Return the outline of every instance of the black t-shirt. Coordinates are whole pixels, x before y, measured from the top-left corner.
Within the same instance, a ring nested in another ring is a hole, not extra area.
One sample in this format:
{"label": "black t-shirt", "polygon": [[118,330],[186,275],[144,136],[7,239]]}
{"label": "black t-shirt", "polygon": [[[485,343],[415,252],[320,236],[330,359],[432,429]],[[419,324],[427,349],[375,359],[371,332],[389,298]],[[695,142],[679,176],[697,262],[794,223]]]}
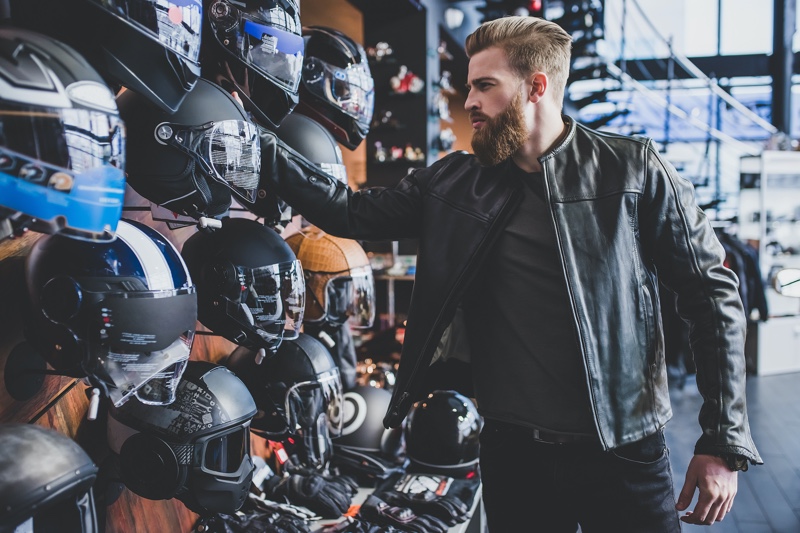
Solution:
{"label": "black t-shirt", "polygon": [[596,434],[589,401],[588,388],[552,218],[546,198],[543,173],[526,173],[512,164],[513,171],[521,173],[524,184],[521,203],[497,242],[465,301],[465,318],[470,339],[475,395],[480,412],[485,417],[533,427],[553,432]]}

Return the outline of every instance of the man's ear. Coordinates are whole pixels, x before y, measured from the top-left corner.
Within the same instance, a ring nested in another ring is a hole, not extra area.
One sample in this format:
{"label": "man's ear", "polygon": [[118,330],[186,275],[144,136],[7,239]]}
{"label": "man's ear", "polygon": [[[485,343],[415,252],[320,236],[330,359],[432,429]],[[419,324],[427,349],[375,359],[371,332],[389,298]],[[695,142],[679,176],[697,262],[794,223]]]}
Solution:
{"label": "man's ear", "polygon": [[536,72],[530,76],[528,86],[528,99],[534,103],[538,102],[544,95],[549,85],[549,80],[546,74],[540,72]]}

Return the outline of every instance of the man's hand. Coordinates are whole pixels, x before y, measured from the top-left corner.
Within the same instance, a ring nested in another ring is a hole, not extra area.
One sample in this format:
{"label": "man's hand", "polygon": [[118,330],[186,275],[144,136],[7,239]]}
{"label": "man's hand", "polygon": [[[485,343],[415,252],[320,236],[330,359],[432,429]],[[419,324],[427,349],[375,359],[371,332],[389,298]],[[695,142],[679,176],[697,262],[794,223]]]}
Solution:
{"label": "man's hand", "polygon": [[723,459],[715,456],[707,455],[694,455],[689,464],[686,475],[684,485],[680,493],[676,507],[678,511],[686,510],[692,500],[695,488],[699,489],[698,501],[693,511],[688,511],[679,519],[686,523],[700,525],[711,525],[716,521],[722,521],[727,513],[731,510],[738,486],[738,472],[731,471]]}

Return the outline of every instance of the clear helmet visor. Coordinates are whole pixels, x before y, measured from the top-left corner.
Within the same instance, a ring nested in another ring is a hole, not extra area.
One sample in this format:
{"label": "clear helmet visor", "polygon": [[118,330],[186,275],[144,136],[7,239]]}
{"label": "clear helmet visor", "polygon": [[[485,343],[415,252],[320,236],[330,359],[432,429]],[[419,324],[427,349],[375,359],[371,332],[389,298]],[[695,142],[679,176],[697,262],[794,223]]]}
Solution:
{"label": "clear helmet visor", "polygon": [[324,424],[330,437],[334,438],[341,435],[342,430],[343,388],[338,368],[334,368],[329,371],[319,374],[316,380],[303,382],[292,385],[285,395],[285,409],[290,433],[301,433],[316,432],[320,424]]}
{"label": "clear helmet visor", "polygon": [[90,357],[87,373],[103,382],[109,397],[117,408],[135,395],[146,404],[165,405],[174,402],[177,387],[189,357],[196,327],[197,307],[196,294],[193,287],[173,290],[107,293],[93,303],[87,322],[87,344]]}
{"label": "clear helmet visor", "polygon": [[[375,285],[371,266],[353,267],[347,272],[333,274],[329,273],[310,273],[308,284],[311,288],[311,295],[321,301],[322,305],[313,308],[312,313],[317,312],[313,318],[307,316],[307,322],[314,322],[325,321],[331,324],[342,324],[346,323],[355,328],[368,328],[373,325],[375,316]],[[320,294],[315,294],[315,288],[318,292],[320,287],[325,287]],[[320,315],[320,306],[323,311]]]}
{"label": "clear helmet visor", "polygon": [[[122,211],[125,188],[125,130],[123,121],[115,114],[79,108],[35,108],[2,103],[0,107],[0,205],[37,219],[33,229],[46,233],[63,232],[78,239],[107,242],[113,240]],[[88,87],[97,98],[105,96]]]}
{"label": "clear helmet visor", "polygon": [[288,92],[296,94],[300,83],[301,77],[305,44],[295,20],[279,7],[259,12],[259,18],[241,11],[228,2],[221,2],[215,5],[209,17],[211,27],[217,39],[224,47],[257,72]]}
{"label": "clear helmet visor", "polygon": [[340,108],[348,115],[354,118],[364,130],[368,130],[372,119],[374,108],[374,82],[365,57],[360,63],[353,64],[345,68],[336,67],[316,57],[311,57],[307,59],[303,74],[303,83],[310,93],[336,107]]}
{"label": "clear helmet visor", "polygon": [[[344,164],[324,163],[320,163],[320,168],[326,173],[333,177],[338,181],[342,182],[343,184],[348,185],[348,176],[346,167]],[[340,150],[337,144],[336,151]]]}
{"label": "clear helmet visor", "polygon": [[201,0],[92,0],[95,4],[121,18],[168,49],[195,65],[199,65],[199,60],[203,11]]}
{"label": "clear helmet visor", "polygon": [[265,349],[276,349],[284,339],[293,339],[298,337],[302,325],[305,305],[305,282],[301,265],[299,260],[282,263],[256,268],[236,267],[241,285],[241,293],[238,301],[228,300],[229,316],[238,316],[243,309],[248,316],[249,324],[263,340]]}
{"label": "clear helmet visor", "polygon": [[158,142],[174,147],[193,158],[208,176],[230,188],[241,199],[251,203],[255,201],[260,177],[261,159],[261,150],[257,126],[249,122],[240,120],[224,120],[193,127],[167,123],[161,123],[156,127],[155,134]]}

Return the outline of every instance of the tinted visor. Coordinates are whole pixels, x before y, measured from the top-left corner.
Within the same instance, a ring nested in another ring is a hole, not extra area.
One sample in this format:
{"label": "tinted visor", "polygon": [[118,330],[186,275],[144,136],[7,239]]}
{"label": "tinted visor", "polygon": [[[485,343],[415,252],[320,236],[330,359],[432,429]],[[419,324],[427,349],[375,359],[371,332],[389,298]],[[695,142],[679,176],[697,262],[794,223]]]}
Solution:
{"label": "tinted visor", "polygon": [[173,146],[194,159],[211,178],[227,186],[240,198],[251,203],[255,201],[260,177],[261,159],[261,149],[257,127],[250,122],[238,120],[213,121],[196,127],[165,123],[159,124],[156,129],[156,137],[159,142]]}
{"label": "tinted visor", "polygon": [[302,268],[299,260],[282,263],[256,268],[236,267],[239,279],[243,283],[239,301],[228,300],[228,315],[238,317],[241,306],[245,306],[252,317],[252,324],[245,325],[254,329],[263,340],[266,348],[274,349],[278,347],[283,339],[293,339],[297,337],[302,326],[305,304],[305,284]]}
{"label": "tinted visor", "polygon": [[286,415],[288,419],[290,432],[294,433],[316,427],[320,416],[324,416],[331,439],[341,435],[342,425],[343,391],[338,368],[333,368],[332,370],[319,374],[316,380],[294,384],[286,393],[285,402]]}
{"label": "tinted visor", "polygon": [[332,65],[318,58],[312,57],[307,60],[307,64],[303,74],[303,81],[306,88],[313,94],[324,101],[328,102],[356,120],[364,130],[368,131],[372,118],[374,107],[374,82],[365,57],[360,63],[353,64],[343,69]]}
{"label": "tinted visor", "polygon": [[103,241],[112,241],[121,214],[125,190],[124,160],[125,148],[125,132],[123,122],[117,115],[84,109],[66,108],[45,109],[11,105],[0,102],[0,204],[38,219],[35,230],[50,233],[62,231],[80,239]]}
{"label": "tinted visor", "polygon": [[252,68],[260,74],[288,92],[296,94],[301,77],[305,44],[293,19],[283,10],[277,7],[266,11],[259,12],[259,18],[239,10],[225,1],[225,7],[218,6],[220,14],[209,16],[211,27],[220,43],[241,61]]}
{"label": "tinted visor", "polygon": [[249,426],[239,426],[223,434],[218,434],[198,440],[195,446],[195,450],[200,452],[202,458],[200,464],[202,470],[208,473],[219,475],[229,475],[238,473],[245,459],[249,454],[249,441],[250,437]]}
{"label": "tinted visor", "polygon": [[199,58],[201,39],[202,5],[200,0],[91,0],[102,8],[127,21],[143,33],[158,41],[162,46],[194,64],[199,66]]}

